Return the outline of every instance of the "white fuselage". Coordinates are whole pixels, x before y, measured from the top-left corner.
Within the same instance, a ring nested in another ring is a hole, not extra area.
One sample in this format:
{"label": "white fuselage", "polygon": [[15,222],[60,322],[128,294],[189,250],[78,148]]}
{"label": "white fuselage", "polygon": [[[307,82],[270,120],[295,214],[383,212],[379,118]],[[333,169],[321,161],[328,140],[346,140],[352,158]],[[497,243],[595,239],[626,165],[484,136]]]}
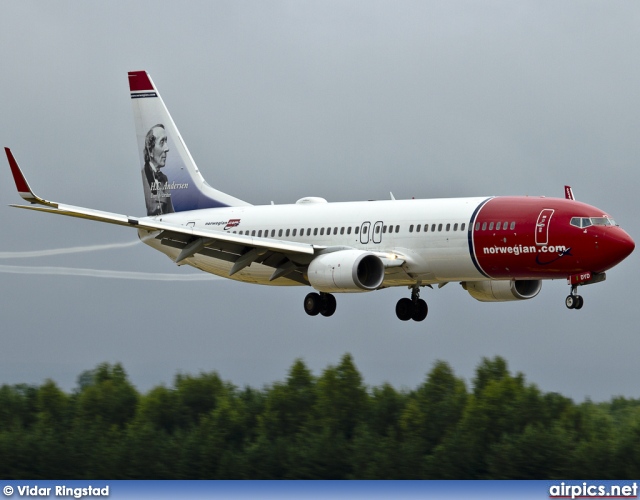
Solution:
{"label": "white fuselage", "polygon": [[[475,267],[470,255],[469,236],[469,225],[475,210],[486,198],[470,198],[327,203],[321,200],[287,205],[246,206],[197,210],[159,216],[154,219],[201,229],[216,230],[262,238],[301,242],[320,247],[346,247],[375,252],[388,252],[391,258],[402,257],[410,271],[410,276],[401,270],[386,274],[383,286],[409,285],[419,280],[424,284],[442,282],[486,279]],[[301,285],[285,277],[269,281],[274,269],[255,262],[234,275],[228,276],[233,263],[197,254],[183,262],[212,274],[252,283],[278,285]],[[163,245],[154,237],[157,233],[139,230],[141,240],[175,260],[181,250]]]}

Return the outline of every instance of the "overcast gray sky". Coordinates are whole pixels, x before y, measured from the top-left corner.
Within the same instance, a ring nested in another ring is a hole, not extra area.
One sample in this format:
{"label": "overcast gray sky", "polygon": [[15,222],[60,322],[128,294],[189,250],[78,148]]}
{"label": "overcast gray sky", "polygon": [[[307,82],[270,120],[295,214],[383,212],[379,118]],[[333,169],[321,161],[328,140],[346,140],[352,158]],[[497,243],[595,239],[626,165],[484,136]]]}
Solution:
{"label": "overcast gray sky", "polygon": [[[572,185],[577,198],[609,212],[638,241],[638,199],[640,144],[640,3],[609,1],[393,1],[131,1],[87,2],[72,0],[54,2],[4,1],[0,17],[0,134],[2,145],[11,147],[36,192],[50,200],[139,216],[145,211],[126,71],[149,71],[206,180],[215,187],[254,204],[290,203],[304,196],[320,196],[332,201],[396,198],[526,194],[563,197],[563,184]],[[17,258],[16,252],[135,242],[135,230],[6,207],[19,201],[5,159],[0,172],[0,265],[24,274],[0,272],[1,343],[0,383],[41,383],[48,377],[70,391],[80,373],[104,361],[122,362],[134,384],[143,391],[161,383],[171,384],[176,372],[218,371],[225,380],[258,387],[284,378],[295,358],[301,357],[316,374],[350,351],[367,384],[415,388],[439,358],[469,381],[482,357],[500,355],[545,391],[556,391],[576,399],[607,400],[614,395],[640,398],[640,344],[635,287],[639,279],[638,250],[609,274],[606,282],[580,290],[586,301],[582,311],[568,311],[563,302],[569,290],[564,281],[545,282],[541,294],[530,302],[479,304],[456,284],[422,293],[431,310],[425,323],[400,323],[394,314],[395,302],[409,292],[404,289],[338,296],[338,310],[332,318],[307,317],[301,305],[308,288],[261,287],[222,280],[168,282],[32,273],[36,267],[189,275],[198,271],[176,266],[163,255],[139,243],[99,251]]]}

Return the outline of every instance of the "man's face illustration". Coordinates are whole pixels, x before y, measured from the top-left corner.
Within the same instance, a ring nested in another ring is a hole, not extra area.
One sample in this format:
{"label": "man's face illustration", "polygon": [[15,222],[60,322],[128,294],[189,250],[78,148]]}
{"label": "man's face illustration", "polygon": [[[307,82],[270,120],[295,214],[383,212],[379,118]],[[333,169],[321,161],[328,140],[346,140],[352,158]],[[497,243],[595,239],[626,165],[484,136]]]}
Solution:
{"label": "man's face illustration", "polygon": [[151,152],[151,155],[154,163],[160,168],[164,167],[166,162],[166,156],[169,149],[167,143],[167,137],[166,133],[164,129],[160,127],[153,128],[153,134],[155,138],[155,144]]}

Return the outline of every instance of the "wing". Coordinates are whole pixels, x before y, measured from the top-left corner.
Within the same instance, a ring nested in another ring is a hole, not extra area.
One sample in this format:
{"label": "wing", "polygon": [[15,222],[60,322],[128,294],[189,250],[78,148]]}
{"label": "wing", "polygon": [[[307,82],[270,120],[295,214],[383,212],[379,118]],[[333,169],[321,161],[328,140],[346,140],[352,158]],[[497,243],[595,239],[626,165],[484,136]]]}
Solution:
{"label": "wing", "polygon": [[18,192],[23,199],[31,205],[10,205],[12,207],[80,218],[146,230],[164,245],[182,249],[175,261],[178,265],[198,253],[234,263],[229,274],[232,275],[254,262],[261,263],[274,268],[271,281],[283,276],[308,285],[302,273],[316,254],[327,248],[298,242],[278,240],[225,233],[214,230],[199,229],[160,221],[147,217],[137,217],[63,204],[46,200],[34,193],[9,148],[5,150]]}
{"label": "wing", "polygon": [[[233,263],[229,277],[255,262],[274,268],[270,281],[283,277],[309,286],[306,274],[307,267],[313,258],[319,254],[351,249],[351,247],[334,246],[328,247],[297,242],[226,233],[221,231],[196,228],[161,221],[151,217],[137,217],[63,204],[46,200],[40,197],[33,192],[12,153],[9,148],[5,148],[6,153],[18,192],[23,199],[31,205],[9,205],[13,207],[85,219],[141,229],[149,233],[149,237],[159,240],[162,245],[181,249],[174,263],[180,265],[197,253]],[[405,262],[403,256],[397,253],[371,252],[377,255],[382,261],[386,269],[385,275],[396,278],[399,273],[403,279],[409,278],[401,267]]]}

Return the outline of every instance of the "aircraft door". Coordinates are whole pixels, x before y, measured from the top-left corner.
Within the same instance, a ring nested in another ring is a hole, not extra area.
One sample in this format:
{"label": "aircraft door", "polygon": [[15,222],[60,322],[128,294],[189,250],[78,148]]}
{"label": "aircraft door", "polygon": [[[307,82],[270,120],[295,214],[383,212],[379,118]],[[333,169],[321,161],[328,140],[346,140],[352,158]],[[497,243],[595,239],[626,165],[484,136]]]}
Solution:
{"label": "aircraft door", "polygon": [[370,230],[371,224],[368,220],[361,225],[360,232],[360,243],[364,245],[368,244],[370,237]]}
{"label": "aircraft door", "polygon": [[383,222],[381,221],[377,221],[374,225],[372,229],[372,232],[371,237],[374,244],[379,244],[381,243],[382,235],[382,230]]}
{"label": "aircraft door", "polygon": [[553,209],[543,209],[540,213],[536,224],[535,235],[535,239],[536,245],[548,245],[548,238],[550,221],[554,211]]}

